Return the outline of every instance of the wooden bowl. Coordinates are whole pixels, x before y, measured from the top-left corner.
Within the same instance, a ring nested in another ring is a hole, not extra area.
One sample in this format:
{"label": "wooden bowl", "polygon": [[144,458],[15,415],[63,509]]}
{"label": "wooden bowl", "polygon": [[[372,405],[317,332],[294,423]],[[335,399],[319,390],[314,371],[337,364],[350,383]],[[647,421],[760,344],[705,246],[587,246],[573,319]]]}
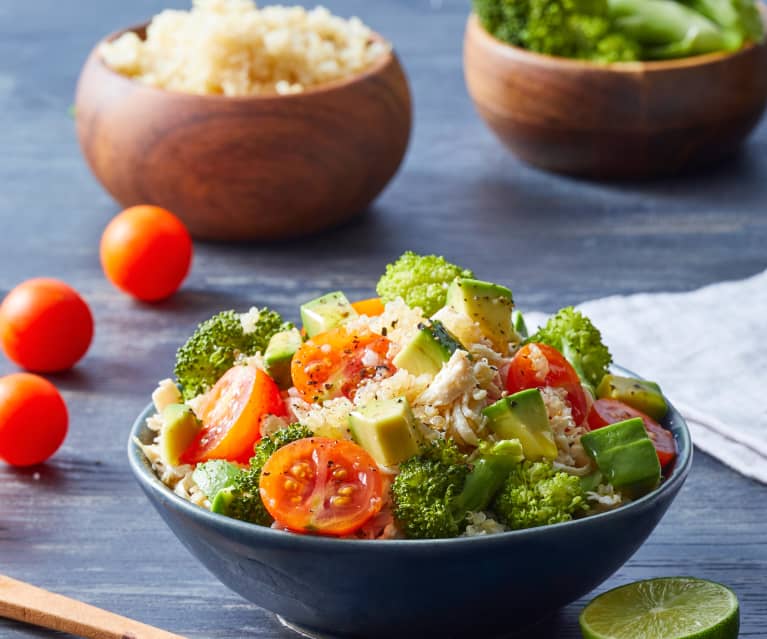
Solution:
{"label": "wooden bowl", "polygon": [[467,87],[480,115],[501,140],[524,161],[548,170],[589,177],[632,178],[674,173],[713,161],[735,150],[756,126],[767,104],[767,44],[750,45],[732,54],[717,53],[670,61],[605,65],[536,54],[498,41],[483,28],[475,15],[469,16],[464,43],[464,68]]}
{"label": "wooden bowl", "polygon": [[[151,204],[165,207],[178,215],[196,238],[218,240],[272,240],[308,234],[341,222],[363,211],[394,176],[405,154],[411,130],[411,101],[407,80],[394,52],[387,54],[362,73],[292,95],[245,97],[201,96],[152,88],[109,69],[102,60],[96,45],[81,72],[76,95],[77,132],[83,153],[95,176],[121,205]],[[144,26],[131,29],[144,37]],[[108,36],[107,41],[118,37],[122,32]]]}

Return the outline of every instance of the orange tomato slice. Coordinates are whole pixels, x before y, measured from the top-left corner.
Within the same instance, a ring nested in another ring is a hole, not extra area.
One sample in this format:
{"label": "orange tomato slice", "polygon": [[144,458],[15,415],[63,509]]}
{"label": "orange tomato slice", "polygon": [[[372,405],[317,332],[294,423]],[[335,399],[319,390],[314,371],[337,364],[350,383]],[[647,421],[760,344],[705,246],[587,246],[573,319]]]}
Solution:
{"label": "orange tomato slice", "polygon": [[224,459],[237,462],[247,462],[253,454],[254,444],[261,438],[260,427],[262,418],[268,414],[283,416],[286,410],[276,383],[263,370],[247,365],[234,365],[214,386],[198,413],[203,425],[198,437],[180,457],[183,463],[196,463],[213,459]]}
{"label": "orange tomato slice", "polygon": [[375,461],[362,447],[350,441],[316,437],[298,440],[275,451],[263,467],[260,482],[260,494],[266,508],[279,525],[296,532],[336,536],[342,536],[354,532],[380,511],[383,503],[383,481]]}
{"label": "orange tomato slice", "polygon": [[352,303],[352,306],[358,314],[370,317],[381,315],[384,311],[384,304],[379,297],[372,298],[358,301]]}

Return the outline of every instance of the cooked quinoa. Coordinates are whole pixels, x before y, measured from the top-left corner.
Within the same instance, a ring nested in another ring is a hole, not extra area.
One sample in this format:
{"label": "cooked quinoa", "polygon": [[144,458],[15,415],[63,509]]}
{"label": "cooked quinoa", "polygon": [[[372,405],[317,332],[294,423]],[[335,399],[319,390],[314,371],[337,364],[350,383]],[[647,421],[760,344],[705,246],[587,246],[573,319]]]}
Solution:
{"label": "cooked quinoa", "polygon": [[326,8],[319,6],[311,10],[300,7],[269,6],[259,9],[252,0],[194,0],[191,11],[165,10],[153,18],[143,40],[134,32],[128,32],[101,47],[100,53],[107,65],[116,71],[151,86],[174,91],[204,95],[242,96],[298,93],[307,88],[340,79],[361,72],[390,50],[390,46],[374,36],[373,32],[357,18],[345,19],[332,15]]}

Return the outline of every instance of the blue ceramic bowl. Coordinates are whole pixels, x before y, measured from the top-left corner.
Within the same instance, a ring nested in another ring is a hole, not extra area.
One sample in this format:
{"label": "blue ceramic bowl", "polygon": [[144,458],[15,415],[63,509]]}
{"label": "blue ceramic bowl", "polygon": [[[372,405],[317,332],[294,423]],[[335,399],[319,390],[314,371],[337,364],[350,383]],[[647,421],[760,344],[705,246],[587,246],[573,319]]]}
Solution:
{"label": "blue ceramic bowl", "polygon": [[507,635],[588,593],[620,568],[649,536],[682,486],[692,463],[692,445],[686,423],[673,407],[664,423],[676,437],[679,455],[673,470],[663,484],[650,494],[616,510],[565,523],[489,536],[440,540],[400,540],[378,541],[346,540],[298,535],[246,523],[209,512],[180,498],[158,480],[134,439],[149,443],[153,435],[144,422],[154,412],[151,405],[135,420],[128,446],[129,463],[143,491],[184,546],[223,583],[249,601],[276,613],[311,636],[358,637],[369,639],[400,637],[489,637]]}

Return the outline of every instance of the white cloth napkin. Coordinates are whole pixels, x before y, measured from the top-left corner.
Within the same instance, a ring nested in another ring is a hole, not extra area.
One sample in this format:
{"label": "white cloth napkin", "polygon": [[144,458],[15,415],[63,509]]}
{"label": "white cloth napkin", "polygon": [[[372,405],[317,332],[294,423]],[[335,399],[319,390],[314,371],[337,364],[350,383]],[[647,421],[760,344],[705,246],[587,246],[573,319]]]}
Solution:
{"label": "white cloth napkin", "polygon": [[[613,296],[584,303],[577,307],[600,329],[616,363],[660,384],[664,392],[687,420],[695,445],[744,475],[767,484],[767,270],[745,280],[719,283],[686,293],[639,294],[627,296]],[[545,323],[545,316],[539,313],[525,313],[529,328]]]}

